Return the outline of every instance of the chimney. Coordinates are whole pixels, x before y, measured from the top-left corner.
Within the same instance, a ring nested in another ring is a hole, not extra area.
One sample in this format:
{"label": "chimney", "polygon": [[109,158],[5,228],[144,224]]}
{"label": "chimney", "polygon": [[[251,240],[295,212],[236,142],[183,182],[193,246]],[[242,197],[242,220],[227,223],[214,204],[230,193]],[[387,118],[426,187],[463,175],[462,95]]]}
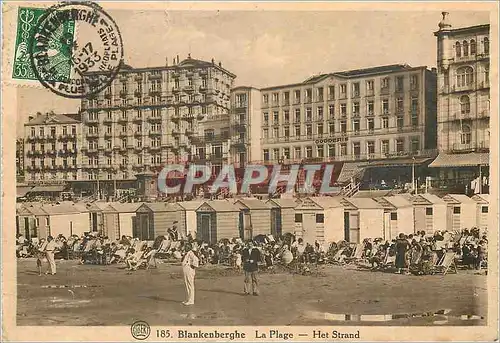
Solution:
{"label": "chimney", "polygon": [[165,64],[168,68],[168,57],[165,57]]}
{"label": "chimney", "polygon": [[452,25],[448,22],[448,18],[447,17],[449,14],[449,12],[444,11],[440,14],[442,14],[442,19],[439,23],[438,26],[440,29],[441,30],[450,29]]}
{"label": "chimney", "polygon": [[437,73],[437,68],[433,67],[432,69],[431,67],[431,72],[435,74]]}
{"label": "chimney", "polygon": [[28,119],[28,121],[30,121],[34,119],[34,116],[29,116]]}
{"label": "chimney", "polygon": [[43,114],[41,112],[37,112],[36,115],[38,117]]}
{"label": "chimney", "polygon": [[179,55],[177,55],[177,64],[179,64]]}
{"label": "chimney", "polygon": [[176,57],[174,56],[172,60],[173,62],[174,67],[176,64]]}
{"label": "chimney", "polygon": [[215,65],[215,61],[213,57],[211,61],[213,65],[214,63]]}
{"label": "chimney", "polygon": [[222,67],[222,64],[219,60],[218,66],[219,64],[219,67]]}
{"label": "chimney", "polygon": [[191,55],[192,54],[188,53],[188,57],[186,58],[191,59]]}

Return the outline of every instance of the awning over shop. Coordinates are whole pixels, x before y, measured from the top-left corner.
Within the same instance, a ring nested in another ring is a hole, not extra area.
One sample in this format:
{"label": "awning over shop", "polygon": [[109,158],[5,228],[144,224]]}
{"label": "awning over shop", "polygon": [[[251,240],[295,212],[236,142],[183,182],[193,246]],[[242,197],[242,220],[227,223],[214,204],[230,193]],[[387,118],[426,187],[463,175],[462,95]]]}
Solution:
{"label": "awning over shop", "polygon": [[65,186],[63,185],[54,185],[50,186],[49,185],[45,186],[37,186],[30,190],[29,192],[32,193],[39,192],[37,193],[44,192],[61,192],[64,190]]}
{"label": "awning over shop", "polygon": [[17,187],[16,188],[16,194],[18,198],[20,197],[24,197],[26,194],[30,192],[30,190],[34,187],[30,186],[19,186]]}
{"label": "awning over shop", "polygon": [[337,182],[341,184],[342,183],[350,182],[351,178],[354,177],[361,175],[362,174],[364,170],[362,166],[365,163],[355,162],[345,162],[342,167],[340,174],[337,180]]}
{"label": "awning over shop", "polygon": [[489,153],[474,153],[458,154],[446,154],[442,153],[428,166],[431,167],[437,168],[456,167],[470,167],[482,165],[489,165]]}
{"label": "awning over shop", "polygon": [[362,166],[363,168],[386,167],[406,167],[410,166],[410,168],[413,164],[418,165],[420,165],[430,161],[433,158],[425,158],[420,157],[420,158],[411,159],[413,158],[396,159],[378,161],[374,161]]}

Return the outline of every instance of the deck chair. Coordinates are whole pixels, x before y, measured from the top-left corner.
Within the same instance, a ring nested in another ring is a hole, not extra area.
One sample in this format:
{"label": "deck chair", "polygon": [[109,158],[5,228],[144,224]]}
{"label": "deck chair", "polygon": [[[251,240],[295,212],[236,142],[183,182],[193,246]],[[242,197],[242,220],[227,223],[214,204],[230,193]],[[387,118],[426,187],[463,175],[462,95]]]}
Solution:
{"label": "deck chair", "polygon": [[383,268],[381,269],[387,269],[395,266],[396,258],[396,254],[395,254],[392,256],[391,257],[389,251],[387,251],[385,259],[381,267]]}
{"label": "deck chair", "polygon": [[168,240],[170,239],[166,239],[162,241],[158,249],[157,250],[156,255],[161,258],[161,256],[165,256],[168,252],[170,249],[170,248],[172,241]]}
{"label": "deck chair", "polygon": [[157,252],[157,250],[152,250],[147,254],[143,255],[137,265],[139,269],[140,268],[143,267],[147,270],[152,267],[157,268],[157,265],[155,256]]}
{"label": "deck chair", "polygon": [[434,272],[435,274],[439,274],[446,275],[447,272],[451,270],[455,273],[457,273],[457,268],[455,262],[456,253],[454,252],[446,252],[436,265],[434,267]]}
{"label": "deck chair", "polygon": [[363,255],[364,249],[365,248],[364,244],[356,244],[350,257],[349,257],[346,259],[350,262],[357,262],[362,260],[363,259]]}
{"label": "deck chair", "polygon": [[332,262],[335,264],[341,264],[339,265],[345,264],[343,257],[342,256],[344,255],[342,255],[345,249],[346,248],[341,248],[343,249],[339,249],[335,254],[332,259]]}

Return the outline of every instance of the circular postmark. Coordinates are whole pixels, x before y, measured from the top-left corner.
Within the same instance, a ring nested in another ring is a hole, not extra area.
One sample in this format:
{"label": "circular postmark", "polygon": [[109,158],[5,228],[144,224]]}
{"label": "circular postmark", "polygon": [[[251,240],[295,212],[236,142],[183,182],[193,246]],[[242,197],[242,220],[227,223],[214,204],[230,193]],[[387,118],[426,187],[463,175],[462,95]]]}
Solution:
{"label": "circular postmark", "polygon": [[29,42],[29,55],[31,66],[37,79],[47,88],[58,95],[68,98],[85,98],[100,92],[109,86],[118,73],[123,61],[123,47],[122,38],[118,27],[114,21],[99,5],[89,2],[66,2],[52,6],[39,18]]}
{"label": "circular postmark", "polygon": [[131,333],[133,337],[134,338],[138,340],[144,340],[148,338],[151,332],[151,329],[148,323],[144,321],[135,321],[131,326]]}

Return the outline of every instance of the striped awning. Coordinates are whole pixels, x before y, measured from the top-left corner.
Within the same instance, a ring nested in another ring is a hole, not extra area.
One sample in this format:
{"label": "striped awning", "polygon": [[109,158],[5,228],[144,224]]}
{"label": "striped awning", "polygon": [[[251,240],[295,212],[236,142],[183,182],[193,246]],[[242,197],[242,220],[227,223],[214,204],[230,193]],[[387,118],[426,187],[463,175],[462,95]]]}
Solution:
{"label": "striped awning", "polygon": [[455,167],[470,167],[482,165],[484,166],[489,165],[489,153],[480,153],[472,152],[474,153],[456,154],[446,154],[442,153],[438,155],[436,159],[428,167],[440,168]]}
{"label": "striped awning", "polygon": [[47,185],[45,186],[37,186],[30,190],[30,193],[41,192],[61,192],[64,190],[65,186],[61,185]]}
{"label": "striped awning", "polygon": [[373,161],[366,165],[361,166],[365,168],[384,167],[406,167],[410,166],[410,168],[413,164],[418,165],[423,164],[431,160],[431,158],[425,158],[419,157],[421,158],[412,158],[396,159]]}

